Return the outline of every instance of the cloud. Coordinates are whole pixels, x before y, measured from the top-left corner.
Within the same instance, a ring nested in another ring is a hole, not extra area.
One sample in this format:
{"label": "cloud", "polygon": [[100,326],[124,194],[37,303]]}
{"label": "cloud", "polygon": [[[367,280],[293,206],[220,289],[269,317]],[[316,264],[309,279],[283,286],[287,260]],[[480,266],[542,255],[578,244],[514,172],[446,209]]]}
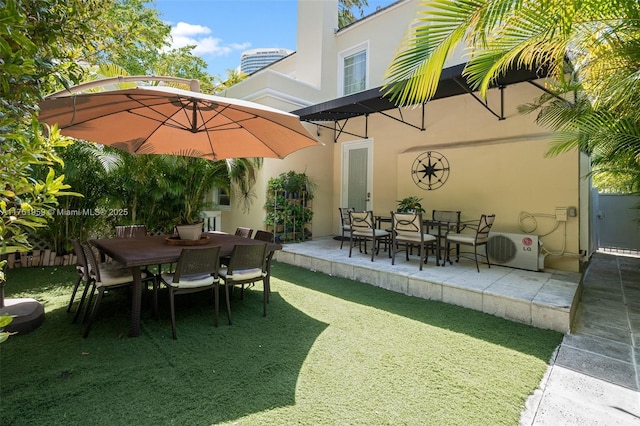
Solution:
{"label": "cloud", "polygon": [[237,51],[245,50],[251,46],[250,42],[236,43],[224,43],[222,39],[210,36],[212,32],[210,28],[200,25],[196,25],[183,22],[179,22],[171,28],[171,33],[172,41],[171,48],[178,48],[190,45],[195,45],[193,53],[199,56],[225,56]]}
{"label": "cloud", "polygon": [[178,24],[172,27],[171,32],[172,35],[181,36],[191,36],[203,34],[210,34],[211,30],[207,27],[200,25],[196,25],[183,22],[178,22]]}

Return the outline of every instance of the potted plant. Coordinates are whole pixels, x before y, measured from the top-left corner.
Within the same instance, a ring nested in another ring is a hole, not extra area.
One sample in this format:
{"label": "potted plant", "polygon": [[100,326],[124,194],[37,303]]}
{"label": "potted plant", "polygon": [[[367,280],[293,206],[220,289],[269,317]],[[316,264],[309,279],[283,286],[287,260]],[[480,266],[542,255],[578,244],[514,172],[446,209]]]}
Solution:
{"label": "potted plant", "polygon": [[290,198],[296,198],[301,186],[301,179],[299,174],[294,171],[290,171],[284,174],[284,179],[283,185],[284,189]]}
{"label": "potted plant", "polygon": [[181,240],[196,240],[200,239],[203,229],[203,221],[201,217],[202,211],[209,207],[210,203],[205,200],[205,195],[213,186],[214,179],[211,178],[214,170],[212,165],[201,159],[188,158],[181,160],[185,163],[183,176],[180,176],[185,180],[181,184],[180,192],[182,198],[179,200],[178,211],[178,217],[174,219],[176,224],[175,228]]}
{"label": "potted plant", "polygon": [[288,204],[283,194],[282,189],[278,192],[274,192],[269,195],[264,206],[267,212],[266,217],[264,222],[268,227],[272,227],[275,232],[282,232],[282,228],[284,221],[284,213]]}
{"label": "potted plant", "polygon": [[203,220],[194,221],[193,216],[183,215],[181,214],[180,224],[179,222],[175,227],[177,232],[181,240],[190,240],[192,241],[199,240],[203,231]]}
{"label": "potted plant", "polygon": [[174,219],[175,224],[174,228],[181,240],[188,240],[192,241],[199,240],[203,231],[204,222],[200,216],[201,211],[203,210],[200,203],[196,204],[192,204],[187,201],[184,201],[184,209],[181,209],[178,217]]}
{"label": "potted plant", "polygon": [[284,181],[282,175],[278,177],[273,177],[268,180],[268,186],[267,184],[268,191],[275,193],[280,192],[278,191],[283,191]]}
{"label": "potted plant", "polygon": [[300,173],[301,178],[302,190],[305,200],[312,200],[314,197],[314,192],[316,188],[317,184],[310,178],[304,173]]}
{"label": "potted plant", "polygon": [[398,201],[397,211],[401,213],[424,213],[425,211],[421,205],[422,198],[415,196],[410,196]]}
{"label": "potted plant", "polygon": [[177,223],[175,227],[179,237],[183,240],[189,240],[194,241],[200,239],[203,229],[203,222],[200,217],[200,213],[204,208],[205,203],[202,195],[198,190],[194,193],[188,194],[184,194],[183,205],[179,213],[179,217],[177,219]]}
{"label": "potted plant", "polygon": [[288,240],[289,234],[292,240],[303,241],[311,231],[304,232],[304,226],[311,221],[313,214],[309,201],[313,199],[316,184],[305,173],[301,173],[291,170],[269,179],[267,187],[267,199],[264,207],[266,211],[265,224],[276,233],[285,233],[283,240]]}

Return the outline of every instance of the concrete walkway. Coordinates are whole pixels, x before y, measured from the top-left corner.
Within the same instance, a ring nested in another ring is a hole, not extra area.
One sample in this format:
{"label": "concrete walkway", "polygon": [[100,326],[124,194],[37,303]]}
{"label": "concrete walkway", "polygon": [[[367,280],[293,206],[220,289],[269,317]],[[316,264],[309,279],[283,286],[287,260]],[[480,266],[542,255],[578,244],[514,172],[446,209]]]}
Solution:
{"label": "concrete walkway", "polygon": [[640,258],[601,253],[595,253],[584,275],[582,298],[577,308],[575,326],[571,333],[566,334],[538,391],[530,397],[521,419],[520,425],[640,425],[640,378],[637,373],[640,360]]}

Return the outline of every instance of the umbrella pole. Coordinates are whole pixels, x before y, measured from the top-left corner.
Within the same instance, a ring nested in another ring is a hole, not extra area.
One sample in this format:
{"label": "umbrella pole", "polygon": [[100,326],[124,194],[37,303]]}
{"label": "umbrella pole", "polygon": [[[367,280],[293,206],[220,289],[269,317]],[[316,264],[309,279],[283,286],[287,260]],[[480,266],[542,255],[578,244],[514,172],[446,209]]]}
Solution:
{"label": "umbrella pole", "polygon": [[197,102],[196,100],[192,100],[192,125],[191,132],[193,133],[197,133]]}

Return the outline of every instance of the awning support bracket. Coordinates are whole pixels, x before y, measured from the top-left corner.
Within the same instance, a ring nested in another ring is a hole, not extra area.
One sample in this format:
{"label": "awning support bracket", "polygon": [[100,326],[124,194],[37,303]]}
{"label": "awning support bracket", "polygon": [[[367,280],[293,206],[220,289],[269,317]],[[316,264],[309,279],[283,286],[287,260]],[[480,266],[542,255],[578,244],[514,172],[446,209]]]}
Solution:
{"label": "awning support bracket", "polygon": [[[551,91],[543,86],[539,84],[534,81],[526,81],[530,84],[541,90],[546,93],[560,100],[565,102],[570,106],[574,106],[575,104],[555,93]],[[574,92],[574,99],[576,99],[575,90]]]}
{"label": "awning support bracket", "polygon": [[[412,127],[421,131],[425,131],[424,122],[424,105],[423,103],[422,116],[422,125],[418,126],[410,123],[404,119],[401,108],[399,107],[397,108],[399,112],[400,118],[395,117],[382,111],[377,111],[363,104],[358,104],[363,107],[370,110],[375,113],[380,114],[386,117],[402,123],[408,126]],[[368,118],[368,114],[367,115]]]}
{"label": "awning support bracket", "polygon": [[[339,138],[343,133],[346,134],[364,139],[368,138],[367,137],[366,130],[365,128],[365,134],[364,136],[348,132],[344,130],[349,120],[349,118],[348,118],[343,121],[342,126],[338,120],[334,120],[334,143],[336,143]],[[366,118],[367,122],[368,120],[368,115]],[[336,129],[338,130],[336,134]]]}
{"label": "awning support bracket", "polygon": [[496,113],[488,104],[489,101],[483,100],[476,95],[466,84],[462,83],[459,79],[454,77],[452,80],[457,84],[475,99],[479,103],[487,110],[499,120],[504,120],[504,91],[505,85],[499,85],[498,87],[500,90],[500,114]]}
{"label": "awning support bracket", "polygon": [[[365,113],[365,131],[364,135],[348,132],[344,130],[350,118],[339,120],[332,120],[335,126],[331,127],[312,120],[304,120],[321,128],[332,129],[334,132],[334,143],[337,143],[338,139],[343,133],[352,136],[358,137],[364,139],[368,139],[368,121],[370,113]],[[401,108],[397,107],[400,118],[393,116],[382,111],[377,111],[367,106],[360,103],[356,104],[362,107],[368,109],[373,113],[380,114],[386,117],[394,120],[421,131],[425,131],[425,103],[422,104],[421,125],[419,126],[410,123],[404,119]]]}
{"label": "awning support bracket", "polygon": [[332,130],[334,133],[334,143],[336,143],[340,135],[344,133],[355,137],[362,138],[366,138],[361,135],[348,132],[343,130],[346,125],[346,121],[349,119],[346,119],[344,124],[340,127],[338,120],[333,120],[334,126],[329,126],[318,122],[306,121],[318,126],[316,127]]}

